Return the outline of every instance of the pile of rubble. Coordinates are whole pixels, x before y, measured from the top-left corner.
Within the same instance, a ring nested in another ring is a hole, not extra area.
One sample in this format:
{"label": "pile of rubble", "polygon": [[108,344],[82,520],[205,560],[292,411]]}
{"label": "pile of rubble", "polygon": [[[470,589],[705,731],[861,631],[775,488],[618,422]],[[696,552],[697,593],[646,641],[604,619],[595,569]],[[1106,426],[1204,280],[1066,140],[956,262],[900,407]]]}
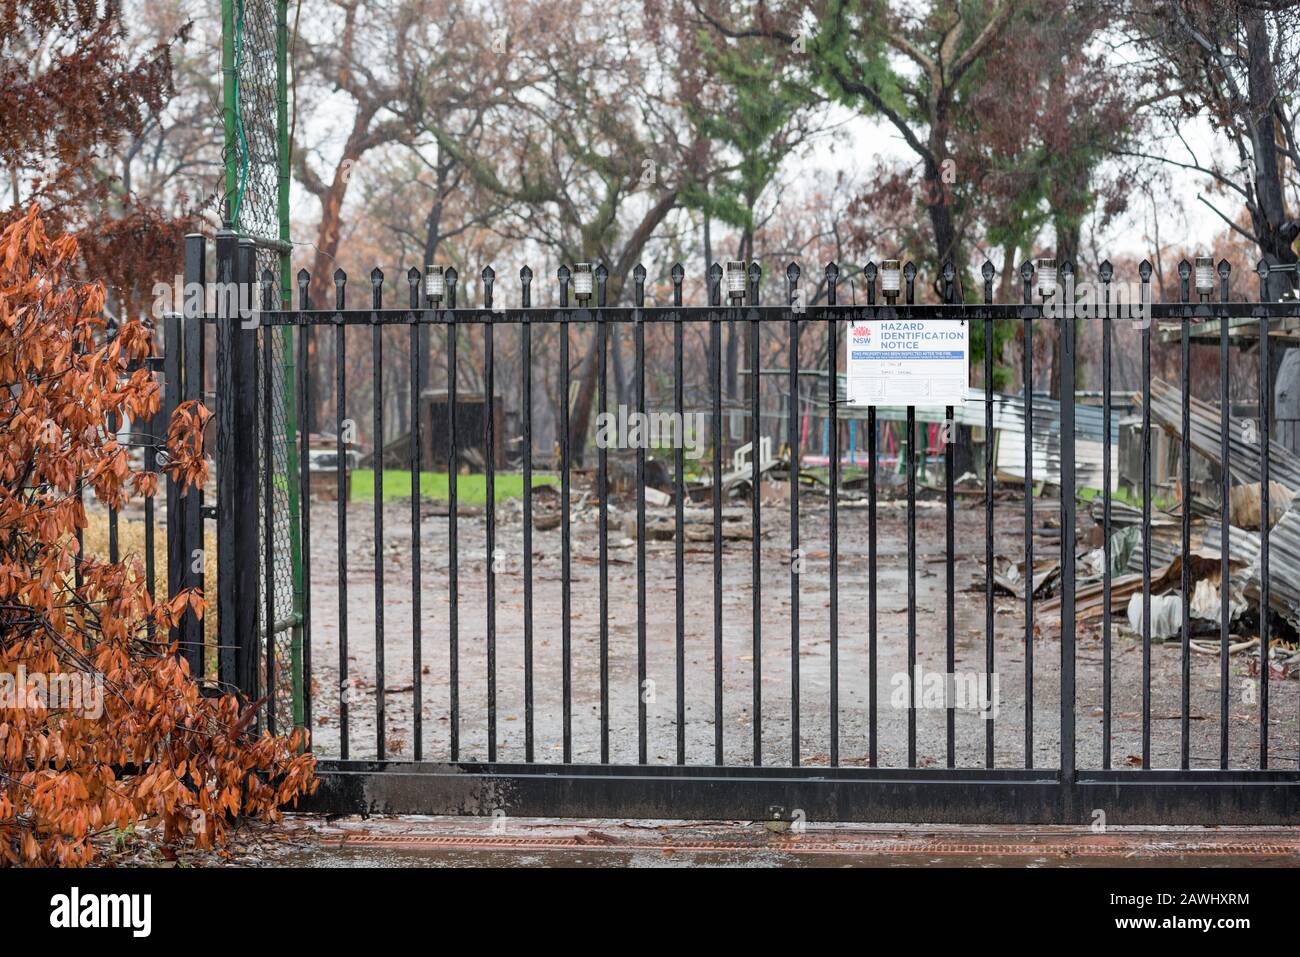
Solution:
{"label": "pile of rubble", "polygon": [[[1228,523],[1225,530],[1221,479],[1176,487],[1177,503],[1166,509],[1153,502],[1150,521],[1151,636],[1158,641],[1181,635],[1183,616],[1183,508],[1190,511],[1190,533],[1187,550],[1191,631],[1194,649],[1217,654],[1223,615],[1222,549],[1226,531],[1228,554],[1227,611],[1234,652],[1258,646],[1263,512],[1261,447],[1254,422],[1229,416],[1228,467],[1232,483],[1227,504]],[[1294,644],[1300,621],[1300,458],[1275,442],[1269,448],[1268,536],[1271,655],[1289,674],[1300,661]],[[1112,500],[1110,531],[1110,602],[1112,614],[1138,633],[1142,631],[1145,551],[1141,508]],[[1092,547],[1077,557],[1076,617],[1080,625],[1103,618],[1106,564],[1103,502],[1095,499],[1089,510],[1093,520]],[[1209,461],[1213,475],[1223,475],[1220,409],[1193,398],[1190,402],[1189,444],[1194,453]],[[1151,421],[1182,443],[1182,393],[1157,379],[1152,384]],[[1042,611],[1052,615],[1060,606],[1059,592],[1042,603]]]}

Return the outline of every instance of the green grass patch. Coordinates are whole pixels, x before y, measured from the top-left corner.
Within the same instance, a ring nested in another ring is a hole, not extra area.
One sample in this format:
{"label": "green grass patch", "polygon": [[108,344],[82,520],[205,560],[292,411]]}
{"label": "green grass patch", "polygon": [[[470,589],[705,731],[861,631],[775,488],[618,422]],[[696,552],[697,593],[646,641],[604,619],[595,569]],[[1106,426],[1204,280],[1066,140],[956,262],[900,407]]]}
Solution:
{"label": "green grass patch", "polygon": [[[484,505],[487,501],[486,476],[482,474],[457,475],[457,494],[459,503],[469,505]],[[384,499],[410,499],[412,492],[411,474],[409,470],[390,469],[383,472],[382,488]],[[420,472],[420,496],[429,500],[447,500],[449,496],[448,472]],[[498,503],[523,496],[523,474],[515,472],[497,472],[494,479],[495,499]],[[351,492],[354,501],[374,501],[375,479],[373,469],[356,469],[351,474]],[[551,473],[534,472],[532,485],[558,485],[559,477]]]}
{"label": "green grass patch", "polygon": [[[1112,492],[1112,502],[1122,503],[1135,507],[1140,507],[1142,503],[1142,497],[1139,491],[1120,486]],[[1163,496],[1155,494],[1153,488],[1152,503],[1154,508],[1168,511],[1176,508],[1178,504],[1177,498],[1173,496]],[[1103,494],[1102,490],[1088,487],[1080,487],[1077,493],[1079,500],[1089,502],[1102,499]]]}

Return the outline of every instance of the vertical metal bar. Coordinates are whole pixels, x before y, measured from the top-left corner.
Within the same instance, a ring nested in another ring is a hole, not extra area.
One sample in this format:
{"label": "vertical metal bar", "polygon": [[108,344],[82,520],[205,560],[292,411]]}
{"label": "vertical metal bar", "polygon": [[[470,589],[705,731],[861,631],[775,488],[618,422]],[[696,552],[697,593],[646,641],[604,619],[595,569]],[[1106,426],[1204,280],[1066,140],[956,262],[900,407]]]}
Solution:
{"label": "vertical metal bar", "polygon": [[[119,511],[117,507],[111,505],[108,510],[108,555],[110,563],[117,564],[120,560],[119,529]],[[107,428],[114,442],[118,441],[122,425],[122,418],[116,413],[109,413],[106,422]],[[118,333],[116,321],[110,320],[107,327],[106,339],[111,343],[116,337]]]}
{"label": "vertical metal bar", "polygon": [[[155,513],[155,495],[146,495],[143,504],[144,536],[144,551],[146,591],[152,605],[156,598]],[[142,444],[143,471],[152,471],[155,467],[156,441],[161,417],[156,413],[144,420],[143,427],[146,437]],[[151,349],[149,358],[145,361],[150,363],[151,376],[156,382],[157,375],[152,371],[157,350],[156,335],[151,327],[150,334]],[[146,621],[146,637],[151,642],[155,639],[156,631],[152,618]]]}
{"label": "vertical metal bar", "polygon": [[908,406],[906,416],[907,435],[906,444],[907,531],[906,536],[907,558],[907,663],[909,698],[907,733],[908,768],[916,766],[916,703],[915,696],[916,638],[916,527],[916,419],[914,406]]}
{"label": "vertical metal bar", "polygon": [[[877,581],[877,507],[878,503],[877,480],[878,442],[877,407],[873,404],[868,407],[867,420],[868,443],[868,574],[869,619],[868,630],[868,680],[869,692],[868,715],[868,761],[870,767],[878,767],[878,604]],[[875,282],[876,266],[869,262],[864,270],[867,287],[868,306],[874,306],[876,291]],[[857,456],[851,441],[851,456]],[[892,318],[893,310],[888,311]]]}
{"label": "vertical metal bar", "polygon": [[[119,510],[114,506],[110,506],[108,510],[108,546],[109,562],[116,565],[120,560],[119,537]],[[110,412],[107,417],[106,424],[107,429],[115,444],[118,441],[123,422],[122,417],[115,413]],[[118,328],[116,320],[110,318],[107,324],[106,335],[107,342],[111,343],[117,338]]]}
{"label": "vertical metal bar", "polygon": [[721,267],[715,261],[708,270],[711,312],[710,333],[710,362],[712,397],[713,472],[712,478],[713,532],[713,604],[715,765],[724,766],[723,711],[722,533],[721,497],[722,459],[721,362],[721,324],[723,317],[721,309]]}
{"label": "vertical metal bar", "polygon": [[[217,295],[215,305],[216,318],[214,379],[217,425],[216,429],[217,509],[217,572],[234,574],[233,553],[237,528],[236,523],[219,521],[222,515],[230,515],[234,507],[235,496],[227,461],[232,455],[239,423],[235,405],[235,354],[227,297],[223,292],[234,280],[236,235],[229,231],[222,231],[215,242]],[[217,623],[218,679],[229,687],[236,686],[235,645],[236,608],[233,583],[228,581],[227,587],[217,589]],[[183,556],[183,539],[178,538],[174,554],[171,546],[172,524],[169,517],[169,561],[176,562],[168,587],[173,595],[184,579],[175,576]],[[169,340],[169,352],[173,345]]]}
{"label": "vertical metal bar", "polygon": [[[186,502],[179,483],[169,475],[165,479],[166,495],[166,530],[168,565],[167,596],[171,597],[188,587],[192,542],[186,539],[183,515]],[[187,314],[171,313],[164,318],[164,357],[162,433],[168,429],[174,412],[183,399],[183,322],[202,323],[202,314],[195,310],[192,317],[187,313],[195,305],[186,300]],[[178,642],[179,653],[188,661],[191,676],[201,676],[203,664],[202,647],[193,645],[188,630],[183,623],[170,630],[169,640]],[[186,283],[197,281],[190,278],[200,265],[194,261],[203,254],[202,236],[187,236],[185,240],[185,269]],[[80,572],[82,555],[79,555],[77,567]],[[161,445],[155,455],[163,454]]]}
{"label": "vertical metal bar", "polygon": [[[909,769],[916,767],[917,754],[916,737],[917,728],[916,713],[917,706],[915,673],[917,649],[916,532],[916,488],[917,430],[915,405],[908,405],[906,411],[907,451],[906,472],[907,519],[906,541],[907,559],[907,660],[908,686],[907,757]],[[914,304],[914,290],[915,266],[910,261],[905,265],[906,285],[905,300],[908,307]]]}
{"label": "vertical metal bar", "polygon": [[1143,404],[1141,453],[1142,457],[1142,535],[1143,539],[1142,658],[1143,689],[1142,696],[1142,769],[1150,769],[1151,705],[1151,413],[1151,358],[1150,277],[1152,269],[1150,263],[1144,260],[1138,268],[1142,282],[1142,301],[1149,306],[1142,332],[1142,358]]}
{"label": "vertical metal bar", "polygon": [[[1033,699],[1034,684],[1033,641],[1034,619],[1034,537],[1033,420],[1033,313],[1026,308],[1024,321],[1023,364],[1024,412],[1024,486],[1025,612],[1024,652],[1025,668],[1024,738],[1024,766],[1028,769],[1034,768]],[[1032,306],[1032,282],[1035,266],[1027,261],[1021,268],[1023,305],[1027,307]]]}
{"label": "vertical metal bar", "polygon": [[[601,764],[609,763],[609,589],[608,551],[608,457],[605,442],[600,442],[597,451],[597,479],[599,506],[598,527],[598,580],[600,716]],[[597,359],[598,365],[598,415],[602,421],[607,414],[608,392],[608,328],[603,310],[598,310],[596,317]]]}
{"label": "vertical metal bar", "polygon": [[761,686],[762,624],[761,528],[760,379],[760,350],[761,324],[757,307],[759,300],[759,267],[757,262],[751,262],[748,268],[750,319],[750,335],[749,378],[751,405],[751,598],[752,620],[752,687],[753,763],[755,767],[762,765],[762,690]]}
{"label": "vertical metal bar", "polygon": [[493,763],[497,756],[497,693],[496,592],[495,577],[498,565],[496,546],[495,468],[497,455],[494,350],[494,331],[491,313],[493,306],[494,271],[490,265],[482,269],[484,320],[485,413],[484,418],[485,480],[486,588],[486,643],[488,760]]}
{"label": "vertical metal bar", "polygon": [[1220,450],[1222,487],[1221,491],[1220,606],[1220,769],[1229,769],[1229,714],[1228,703],[1231,596],[1228,584],[1230,580],[1230,512],[1231,488],[1230,443],[1231,411],[1229,381],[1229,326],[1227,305],[1230,295],[1229,281],[1231,264],[1225,259],[1219,262],[1220,292],[1219,324]]}
{"label": "vertical metal bar", "polygon": [[346,307],[346,274],[340,267],[334,274],[336,291],[335,304],[335,324],[336,474],[338,557],[338,583],[337,587],[339,643],[338,654],[340,757],[347,761],[349,754],[348,740],[350,685],[349,675],[347,585],[347,522],[346,507],[349,497],[350,467],[345,430],[346,390],[346,328],[341,313]]}
{"label": "vertical metal bar", "polygon": [[370,274],[372,294],[372,310],[370,318],[372,333],[372,349],[373,463],[374,565],[375,611],[374,637],[375,641],[375,697],[377,754],[379,761],[386,758],[386,704],[384,612],[383,520],[384,439],[383,416],[384,395],[383,388],[383,341],[381,321],[383,274],[377,266]]}
{"label": "vertical metal bar", "polygon": [[[202,510],[203,492],[201,488],[191,488],[182,495],[176,482],[167,481],[168,509],[169,595],[188,587],[204,590],[203,558],[205,551]],[[168,379],[167,415],[159,431],[165,435],[170,423],[170,415],[181,402],[202,399],[203,382],[202,371],[205,297],[185,299],[183,317],[169,322],[166,332]],[[175,636],[190,666],[190,675],[203,676],[206,668],[203,624],[191,611],[187,611]],[[186,235],[184,276],[187,284],[193,283],[206,292],[206,240],[201,234]],[[174,346],[178,355],[172,356]]]}
{"label": "vertical metal bar", "polygon": [[[407,274],[408,283],[410,368],[409,372],[411,497],[410,508],[412,584],[411,588],[413,747],[414,761],[423,761],[422,620],[422,587],[421,500],[422,430],[420,400],[420,383],[424,375],[420,331],[422,299],[420,269],[411,266]],[[305,569],[311,567],[304,562]]]}
{"label": "vertical metal bar", "polygon": [[449,554],[448,575],[449,597],[449,675],[450,753],[452,762],[459,761],[460,725],[459,701],[458,566],[458,500],[459,466],[457,421],[458,417],[458,383],[457,348],[459,335],[455,315],[455,280],[457,276],[455,269],[449,269],[444,273],[448,298],[448,310],[446,314],[448,425],[448,536]]}
{"label": "vertical metal bar", "polygon": [[790,541],[790,583],[791,605],[790,639],[791,681],[791,765],[798,768],[800,761],[800,684],[799,574],[803,560],[799,540],[799,477],[801,453],[799,428],[800,410],[799,382],[798,378],[800,325],[797,307],[800,303],[798,285],[800,270],[797,264],[792,262],[787,268],[787,305],[791,307],[788,323],[788,364],[787,443],[789,451]]}
{"label": "vertical metal bar", "polygon": [[1061,551],[1062,583],[1060,669],[1060,698],[1059,702],[1061,781],[1068,786],[1074,785],[1076,770],[1076,733],[1075,714],[1076,692],[1076,567],[1076,440],[1075,399],[1076,323],[1072,302],[1065,296],[1073,294],[1073,265],[1065,261],[1060,269],[1065,282],[1064,291],[1059,285],[1055,296],[1065,298],[1060,339],[1061,347]]}
{"label": "vertical metal bar", "polygon": [[247,464],[257,460],[257,367],[256,336],[242,326],[239,290],[253,288],[255,256],[252,242],[238,240],[233,232],[223,231],[217,237],[218,274],[229,294],[220,298],[218,336],[218,483],[219,503],[218,542],[219,588],[218,642],[223,653],[220,679],[251,701],[258,697],[257,649],[259,640],[258,475]]}
{"label": "vertical metal bar", "polygon": [[[1259,666],[1260,682],[1260,731],[1259,735],[1260,755],[1259,769],[1268,769],[1270,660],[1269,649],[1271,635],[1270,580],[1270,480],[1271,400],[1270,321],[1267,312],[1262,312],[1260,320],[1260,343],[1258,401],[1259,406],[1260,476],[1261,507],[1260,512],[1260,589],[1259,606],[1260,634]],[[1260,301],[1267,301],[1268,264],[1261,260],[1258,269],[1260,280]]]}
{"label": "vertical metal bar", "polygon": [[1112,759],[1112,618],[1111,611],[1112,589],[1112,493],[1111,489],[1112,427],[1112,376],[1113,318],[1110,313],[1111,281],[1114,270],[1107,259],[1099,266],[1103,286],[1102,345],[1103,407],[1103,550],[1105,567],[1103,574],[1103,611],[1102,762],[1103,769],[1110,770]]}
{"label": "vertical metal bar", "polygon": [[[76,490],[80,519],[75,530],[75,539],[77,546],[77,553],[74,565],[74,589],[79,592],[84,582],[84,563],[86,559],[84,533],[85,475],[77,477]],[[170,515],[174,504],[173,482],[169,477],[167,503],[169,518],[169,546],[168,550],[169,562],[169,598],[174,592],[172,574],[173,550],[170,545],[171,527]],[[73,351],[76,356],[84,356],[84,345],[74,332],[73,339]],[[173,382],[180,377],[167,371],[164,376],[164,382]],[[173,339],[169,336],[167,340],[168,356],[170,355]],[[170,411],[165,418],[169,426],[171,419]],[[88,329],[83,335],[90,336]]]}
{"label": "vertical metal bar", "polygon": [[[204,557],[206,552],[203,511],[205,493],[201,487],[194,487],[181,497],[180,518],[183,524],[182,572],[186,586],[205,593]],[[205,305],[200,301],[186,307],[188,311],[178,338],[182,347],[182,373],[179,384],[181,390],[177,401],[202,403],[204,398],[204,343],[205,327],[202,314]],[[185,647],[195,649],[192,664],[197,660],[198,668],[190,673],[201,676],[205,671],[203,622],[190,610],[182,620],[180,634]],[[194,239],[196,263],[187,272],[195,276],[194,281],[205,289],[206,267],[204,260],[205,246],[202,235]]]}
{"label": "vertical metal bar", "polygon": [[[638,762],[644,765],[647,761],[647,686],[648,674],[647,670],[646,565],[646,514],[645,491],[646,449],[648,437],[643,435],[636,451],[636,536],[638,696]],[[634,269],[634,337],[637,406],[642,422],[646,421],[645,354],[645,326],[643,312],[644,306],[646,269],[639,263]],[[599,306],[604,307],[604,284],[602,279]]]}
{"label": "vertical metal bar", "polygon": [[[188,395],[203,404],[211,410],[215,408],[215,402],[207,389],[207,358],[206,345],[208,324],[200,319],[192,332],[186,331],[186,342],[194,344],[193,364],[186,367],[197,369],[193,383],[186,386]],[[204,524],[206,493],[199,489],[197,501],[184,513],[192,523],[194,537],[198,545],[202,545],[206,556]],[[197,587],[202,591],[205,585],[204,565],[200,565],[193,579]],[[201,637],[204,629],[201,622],[196,622],[193,627]],[[206,306],[197,306],[196,312],[201,317]],[[215,604],[215,586],[209,598]]]}
{"label": "vertical metal bar", "polygon": [[[262,508],[263,579],[262,586],[264,601],[265,668],[266,728],[273,737],[277,733],[276,640],[274,570],[274,514],[273,389],[273,368],[275,361],[273,346],[274,327],[264,324],[260,328],[262,341],[261,368],[261,482],[263,495]],[[264,312],[273,309],[273,289],[277,279],[268,268],[261,275],[261,305]]]}
{"label": "vertical metal bar", "polygon": [[534,760],[533,615],[533,565],[532,542],[533,517],[532,476],[532,339],[531,318],[527,311],[531,308],[531,283],[533,274],[529,266],[520,269],[521,289],[521,306],[524,311],[521,325],[522,347],[522,386],[524,517],[523,539],[524,589],[523,601],[525,709],[525,761],[531,764]]}
{"label": "vertical metal bar", "polygon": [[217,237],[217,267],[223,295],[218,297],[217,372],[218,427],[217,432],[218,504],[218,557],[220,588],[218,592],[218,643],[220,650],[220,681],[242,693],[247,700],[255,700],[259,683],[255,655],[258,638],[258,508],[256,471],[249,469],[247,463],[256,460],[257,387],[256,368],[256,339],[242,328],[237,290],[253,288],[253,250],[251,244],[241,244],[233,232],[222,230]]}
{"label": "vertical metal bar", "polygon": [[800,349],[800,312],[796,311],[800,270],[797,263],[790,263],[784,272],[788,292],[784,302],[790,310],[788,347],[789,357],[787,415],[785,419],[785,440],[790,456],[790,767],[800,767],[800,572],[803,562],[803,551],[800,546]]}
{"label": "vertical metal bar", "polygon": [[[301,513],[299,527],[302,564],[302,624],[303,726],[308,730],[308,747],[313,726],[311,604],[310,580],[312,568],[310,542],[311,469],[309,420],[311,379],[309,359],[308,321],[304,315],[300,315],[297,329],[298,377],[298,420],[301,425],[299,436],[299,498]],[[303,268],[298,274],[298,301],[300,314],[311,308],[308,294],[310,274]]]}
{"label": "vertical metal bar", "polygon": [[675,557],[675,612],[676,638],[675,661],[676,713],[676,760],[678,765],[686,764],[685,724],[685,623],[684,504],[685,494],[684,471],[685,417],[683,409],[683,354],[682,287],[685,269],[677,262],[672,269],[674,316],[673,327],[674,347],[674,412],[677,431],[674,453]]}
{"label": "vertical metal bar", "polygon": [[[954,444],[956,424],[954,406],[946,406],[945,413],[944,450],[945,487],[945,654],[946,674],[955,675],[955,567],[954,562],[955,540],[955,475]],[[946,759],[948,768],[955,768],[955,701],[949,699],[946,710]],[[944,303],[951,306],[955,300],[955,267],[950,261],[944,264],[942,272]]]}
{"label": "vertical metal bar", "polygon": [[[84,579],[85,545],[84,540],[84,528],[79,525],[76,530],[75,535],[77,546],[77,559],[74,566],[74,588],[79,591],[83,587]],[[84,488],[83,479],[79,479],[77,490],[79,500],[84,504]]]}
{"label": "vertical metal bar", "polygon": [[[995,393],[993,355],[994,347],[994,330],[992,318],[984,318],[984,361],[985,417],[984,447],[985,517],[985,682],[986,700],[992,700],[992,684],[995,667],[995,641],[996,633],[993,568],[994,564],[994,523],[995,517],[994,494],[995,467],[994,452],[994,399]],[[994,719],[990,714],[985,721],[985,768],[994,768]],[[985,304],[992,304],[994,268],[987,260],[982,267]],[[1006,262],[1003,268],[1012,269],[1012,263]]]}
{"label": "vertical metal bar", "polygon": [[839,448],[838,395],[838,319],[833,310],[837,303],[838,265],[832,261],[825,268],[827,291],[827,305],[832,308],[827,317],[829,373],[827,397],[830,421],[829,561],[830,565],[829,596],[830,692],[830,766],[839,766],[839,675],[838,578],[838,505],[840,457]]}
{"label": "vertical metal bar", "polygon": [[[572,759],[572,727],[571,620],[570,441],[570,371],[569,366],[570,338],[569,315],[564,311],[560,317],[560,409],[561,500],[562,656],[562,739],[563,763],[570,763]],[[566,266],[561,266],[558,272],[560,287],[560,308],[567,311],[570,271]]]}
{"label": "vertical metal bar", "polygon": [[1181,676],[1180,699],[1180,768],[1186,771],[1190,766],[1190,691],[1191,657],[1190,639],[1191,617],[1190,605],[1192,584],[1190,562],[1191,536],[1191,443],[1190,393],[1191,389],[1190,362],[1191,358],[1190,341],[1191,309],[1189,305],[1191,264],[1184,258],[1178,268],[1182,309],[1180,352],[1180,368],[1182,397],[1180,466],[1181,504]]}

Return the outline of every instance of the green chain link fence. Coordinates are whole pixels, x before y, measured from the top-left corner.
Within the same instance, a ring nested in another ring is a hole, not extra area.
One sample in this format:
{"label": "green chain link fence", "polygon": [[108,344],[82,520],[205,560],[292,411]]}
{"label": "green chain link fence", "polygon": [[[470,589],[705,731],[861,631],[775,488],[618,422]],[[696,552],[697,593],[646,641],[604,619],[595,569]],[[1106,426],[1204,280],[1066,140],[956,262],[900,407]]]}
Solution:
{"label": "green chain link fence", "polygon": [[[289,185],[287,67],[287,0],[222,0],[226,200],[229,219],[239,234],[257,242],[257,275],[269,272],[276,279],[278,296],[286,303],[290,300]],[[268,638],[262,652],[275,655],[276,686],[271,699],[277,731],[303,722],[302,652],[302,566],[300,553],[296,410],[293,329],[263,327],[258,335],[270,338],[272,394],[266,395],[262,385],[266,338],[258,344],[259,410],[271,405],[272,461],[263,461],[263,435],[258,436],[260,482],[272,485],[272,575],[261,574],[261,633]],[[265,512],[259,515],[260,556],[265,554]],[[272,589],[274,620],[266,621],[266,588]],[[265,509],[265,485],[258,497],[260,511]]]}

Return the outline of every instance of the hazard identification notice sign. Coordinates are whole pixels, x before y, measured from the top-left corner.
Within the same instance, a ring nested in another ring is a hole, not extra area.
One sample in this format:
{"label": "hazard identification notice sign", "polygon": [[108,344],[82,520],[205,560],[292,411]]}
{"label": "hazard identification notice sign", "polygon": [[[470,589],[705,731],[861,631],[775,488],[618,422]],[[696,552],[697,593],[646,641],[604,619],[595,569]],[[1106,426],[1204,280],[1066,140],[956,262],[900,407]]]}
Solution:
{"label": "hazard identification notice sign", "polygon": [[846,344],[847,400],[850,405],[888,405],[943,406],[964,404],[968,392],[970,348],[968,322],[952,320],[865,320],[850,325]]}

